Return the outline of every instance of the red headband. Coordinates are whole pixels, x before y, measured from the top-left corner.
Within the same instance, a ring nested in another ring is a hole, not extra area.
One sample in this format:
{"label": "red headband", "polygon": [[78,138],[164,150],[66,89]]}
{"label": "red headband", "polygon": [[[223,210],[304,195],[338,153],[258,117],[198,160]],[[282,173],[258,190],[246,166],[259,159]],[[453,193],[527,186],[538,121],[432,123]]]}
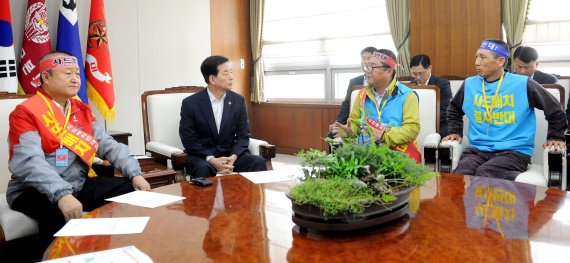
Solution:
{"label": "red headband", "polygon": [[49,58],[44,60],[40,62],[40,72],[51,69],[58,68],[79,68],[78,63],[76,58],[72,56],[57,56],[55,57]]}
{"label": "red headband", "polygon": [[389,56],[382,53],[375,51],[377,52],[374,52],[371,58],[371,59],[379,61],[384,64],[392,68],[396,68],[396,67],[398,64],[393,58]]}

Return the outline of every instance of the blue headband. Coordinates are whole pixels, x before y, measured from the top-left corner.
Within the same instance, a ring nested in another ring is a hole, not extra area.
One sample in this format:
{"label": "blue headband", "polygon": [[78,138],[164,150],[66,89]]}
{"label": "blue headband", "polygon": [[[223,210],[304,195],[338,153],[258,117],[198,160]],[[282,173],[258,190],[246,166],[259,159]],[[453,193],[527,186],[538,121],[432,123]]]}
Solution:
{"label": "blue headband", "polygon": [[504,57],[507,58],[509,58],[509,53],[507,49],[506,49],[501,45],[497,43],[485,40],[484,40],[480,46],[480,49],[483,49],[488,50],[494,53]]}

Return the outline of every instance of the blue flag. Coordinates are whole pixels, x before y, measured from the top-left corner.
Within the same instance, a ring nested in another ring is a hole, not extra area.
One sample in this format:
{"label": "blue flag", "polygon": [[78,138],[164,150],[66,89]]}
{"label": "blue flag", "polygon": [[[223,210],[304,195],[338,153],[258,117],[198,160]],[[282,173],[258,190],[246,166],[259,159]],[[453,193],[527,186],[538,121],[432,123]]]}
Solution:
{"label": "blue flag", "polygon": [[60,7],[58,26],[57,42],[56,51],[64,51],[71,54],[77,58],[81,76],[81,86],[78,95],[82,102],[88,103],[86,79],[85,75],[84,64],[81,48],[78,26],[78,21],[76,5],[76,0],[62,0],[62,3]]}

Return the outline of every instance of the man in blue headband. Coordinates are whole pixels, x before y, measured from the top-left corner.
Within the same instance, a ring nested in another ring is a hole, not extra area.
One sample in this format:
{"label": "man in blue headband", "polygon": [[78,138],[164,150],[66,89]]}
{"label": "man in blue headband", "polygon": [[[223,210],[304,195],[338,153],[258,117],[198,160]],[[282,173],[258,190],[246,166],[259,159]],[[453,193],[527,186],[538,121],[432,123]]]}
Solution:
{"label": "man in blue headband", "polygon": [[536,82],[527,76],[512,74],[505,71],[509,56],[508,46],[504,41],[491,39],[483,41],[476,54],[475,64],[478,75],[466,79],[450,103],[447,112],[449,136],[444,137],[442,141],[454,140],[461,143],[463,132],[463,115],[467,116],[469,120],[468,132],[469,146],[464,152],[454,173],[499,178],[514,180],[518,174],[527,170],[534,148],[535,130],[536,122],[534,108],[543,110],[548,124],[547,142],[542,147],[565,147],[564,135],[567,125],[565,114],[559,102]]}

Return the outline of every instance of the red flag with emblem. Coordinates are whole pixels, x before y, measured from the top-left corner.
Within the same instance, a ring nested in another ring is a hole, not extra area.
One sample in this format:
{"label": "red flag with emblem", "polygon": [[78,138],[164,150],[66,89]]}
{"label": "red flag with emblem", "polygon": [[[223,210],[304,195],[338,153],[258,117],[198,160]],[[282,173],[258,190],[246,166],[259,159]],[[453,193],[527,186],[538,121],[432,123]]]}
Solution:
{"label": "red flag with emblem", "polygon": [[45,0],[28,0],[25,25],[22,43],[22,48],[20,56],[20,61],[18,69],[19,89],[19,93],[34,94],[36,93],[36,89],[41,86],[40,81],[39,61],[41,57],[51,52],[51,48],[50,39],[48,31],[47,13],[46,11]]}
{"label": "red flag with emblem", "polygon": [[88,32],[88,37],[85,64],[86,75],[87,79],[87,86],[89,102],[97,108],[105,120],[112,121],[115,117],[114,92],[108,39],[106,21],[104,14],[104,0],[91,0],[91,7]]}

